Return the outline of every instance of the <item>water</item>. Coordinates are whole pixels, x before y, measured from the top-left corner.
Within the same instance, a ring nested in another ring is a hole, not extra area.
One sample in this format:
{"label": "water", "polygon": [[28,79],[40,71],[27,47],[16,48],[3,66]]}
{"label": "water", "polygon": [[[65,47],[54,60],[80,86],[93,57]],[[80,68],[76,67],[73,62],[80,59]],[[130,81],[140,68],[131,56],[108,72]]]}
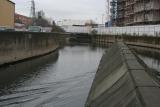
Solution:
{"label": "water", "polygon": [[67,46],[57,51],[48,55],[38,58],[19,63],[11,65],[6,67],[0,68],[0,106],[14,107],[84,107],[85,102],[93,80],[100,60],[105,49],[100,48],[96,48],[88,46]]}
{"label": "water", "polygon": [[155,73],[154,77],[155,76],[160,82],[160,50],[156,49],[147,48],[141,47],[131,47],[134,48],[140,59],[142,59],[147,66],[151,69],[153,73]]}

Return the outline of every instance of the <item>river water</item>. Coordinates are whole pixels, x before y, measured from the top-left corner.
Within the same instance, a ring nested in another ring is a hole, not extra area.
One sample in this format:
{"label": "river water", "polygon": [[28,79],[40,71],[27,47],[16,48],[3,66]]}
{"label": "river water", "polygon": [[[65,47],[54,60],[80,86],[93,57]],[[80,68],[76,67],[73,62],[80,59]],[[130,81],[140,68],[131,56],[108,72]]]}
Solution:
{"label": "river water", "polygon": [[[104,52],[104,48],[88,46],[89,45],[81,45],[77,46],[66,46],[48,55],[41,57],[14,64],[0,68],[0,107],[84,107],[85,102],[88,94],[98,66],[100,60]],[[151,68],[160,73],[160,55],[158,51],[152,50],[145,48],[131,47],[135,49],[139,57]]]}
{"label": "river water", "polygon": [[97,48],[85,45],[86,46],[81,46],[67,46],[51,54],[41,57],[34,59],[0,68],[0,84],[1,82],[0,89],[0,107],[38,107],[84,107],[85,102],[90,88],[96,72],[98,65],[103,53],[105,49],[97,47]]}
{"label": "river water", "polygon": [[143,47],[139,47],[133,46],[132,47],[136,52],[138,56],[141,60],[143,60],[144,63],[151,69],[154,74],[155,78],[157,78],[160,82],[160,50],[156,49],[147,48]]}

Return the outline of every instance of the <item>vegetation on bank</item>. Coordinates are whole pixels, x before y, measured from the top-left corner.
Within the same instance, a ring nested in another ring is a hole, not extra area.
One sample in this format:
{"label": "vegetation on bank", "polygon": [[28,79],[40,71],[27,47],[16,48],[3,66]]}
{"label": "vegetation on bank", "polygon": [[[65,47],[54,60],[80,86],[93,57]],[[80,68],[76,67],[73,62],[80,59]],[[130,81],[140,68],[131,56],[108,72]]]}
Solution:
{"label": "vegetation on bank", "polygon": [[37,19],[36,18],[36,22],[35,20],[37,26],[48,27],[52,27],[51,33],[52,32],[65,32],[64,29],[63,29],[60,27],[56,25],[55,21],[54,20],[51,24],[47,19],[41,17]]}
{"label": "vegetation on bank", "polygon": [[63,29],[59,26],[56,25],[55,21],[53,21],[52,24],[52,31],[50,32],[62,32],[60,33],[65,32],[64,29]]}
{"label": "vegetation on bank", "polygon": [[64,29],[60,28],[62,27],[57,26],[54,20],[52,21],[53,20],[45,17],[45,13],[42,11],[38,11],[36,16],[33,20],[32,18],[33,22],[32,25],[43,27],[48,27],[52,29],[51,32],[65,32]]}

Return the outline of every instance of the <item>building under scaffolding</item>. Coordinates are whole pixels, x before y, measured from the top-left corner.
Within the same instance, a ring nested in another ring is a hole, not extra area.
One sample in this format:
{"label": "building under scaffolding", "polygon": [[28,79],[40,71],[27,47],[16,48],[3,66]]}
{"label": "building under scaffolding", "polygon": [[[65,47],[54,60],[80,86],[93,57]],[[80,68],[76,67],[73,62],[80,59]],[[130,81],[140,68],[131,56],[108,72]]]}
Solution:
{"label": "building under scaffolding", "polygon": [[117,13],[117,0],[113,0],[110,2],[111,8],[110,7],[111,18],[112,26],[115,26],[116,25]]}
{"label": "building under scaffolding", "polygon": [[160,0],[117,0],[117,13],[116,24],[117,26],[121,26],[138,25],[145,25],[156,24],[160,24]]}
{"label": "building under scaffolding", "polygon": [[124,20],[125,22],[125,0],[117,0],[117,14],[116,25],[119,26],[124,26],[125,25]]}

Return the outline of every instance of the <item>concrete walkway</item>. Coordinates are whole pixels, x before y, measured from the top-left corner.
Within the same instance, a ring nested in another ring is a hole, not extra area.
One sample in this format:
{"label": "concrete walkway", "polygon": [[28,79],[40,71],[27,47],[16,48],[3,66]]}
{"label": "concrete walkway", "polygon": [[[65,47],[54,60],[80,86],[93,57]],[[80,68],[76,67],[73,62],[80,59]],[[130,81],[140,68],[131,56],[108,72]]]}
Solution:
{"label": "concrete walkway", "polygon": [[146,71],[144,67],[140,64],[135,56],[125,44],[121,43],[117,43],[112,46],[103,56],[100,63],[99,67],[92,85],[85,107],[160,107],[160,100],[159,102],[160,96],[160,91],[159,84],[154,81]]}

